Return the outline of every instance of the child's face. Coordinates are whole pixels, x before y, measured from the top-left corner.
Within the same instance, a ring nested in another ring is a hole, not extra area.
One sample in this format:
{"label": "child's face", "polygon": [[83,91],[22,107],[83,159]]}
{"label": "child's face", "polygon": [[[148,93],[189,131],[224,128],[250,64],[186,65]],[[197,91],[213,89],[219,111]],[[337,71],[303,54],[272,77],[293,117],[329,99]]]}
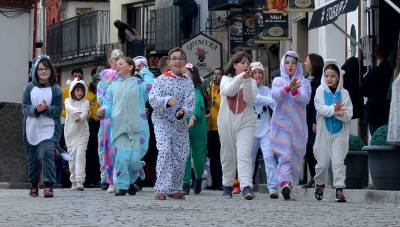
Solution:
{"label": "child's face", "polygon": [[51,75],[51,71],[50,68],[49,68],[45,66],[41,63],[40,62],[37,68],[37,77],[39,81],[39,82],[46,83],[47,83]]}
{"label": "child's face", "polygon": [[109,60],[109,62],[108,62],[111,68],[111,69],[115,70],[117,65],[117,60],[114,58],[110,57]]}
{"label": "child's face", "polygon": [[141,62],[140,64],[136,66],[136,70],[139,71],[147,66],[145,64]]}
{"label": "child's face", "polygon": [[239,74],[246,71],[250,69],[250,63],[249,59],[245,57],[246,58],[244,58],[238,63],[234,63],[233,66],[236,72],[236,74]]}
{"label": "child's face", "polygon": [[131,71],[133,70],[133,66],[128,64],[124,59],[119,59],[117,62],[116,70],[117,74],[122,76],[131,75]]}
{"label": "child's face", "polygon": [[221,81],[222,75],[222,71],[218,69],[217,69],[213,71],[215,72],[214,73],[213,80],[214,84],[219,85]]}
{"label": "child's face", "polygon": [[172,73],[177,74],[181,74],[183,71],[186,64],[186,59],[184,55],[179,51],[178,51],[171,53],[171,56],[169,57],[168,64],[170,66]]}
{"label": "child's face", "polygon": [[263,79],[263,71],[259,69],[255,69],[254,71],[253,69],[253,77],[256,81],[257,85],[261,84]]}
{"label": "child's face", "polygon": [[79,100],[83,98],[84,94],[84,89],[79,87],[75,89],[74,90],[74,96]]}
{"label": "child's face", "polygon": [[339,76],[337,72],[334,70],[330,69],[326,69],[324,73],[324,75],[325,81],[330,88],[336,88],[338,84],[339,80]]}
{"label": "child's face", "polygon": [[285,58],[284,65],[285,69],[288,75],[293,76],[295,73],[297,69],[297,59],[294,58],[290,56],[288,56]]}

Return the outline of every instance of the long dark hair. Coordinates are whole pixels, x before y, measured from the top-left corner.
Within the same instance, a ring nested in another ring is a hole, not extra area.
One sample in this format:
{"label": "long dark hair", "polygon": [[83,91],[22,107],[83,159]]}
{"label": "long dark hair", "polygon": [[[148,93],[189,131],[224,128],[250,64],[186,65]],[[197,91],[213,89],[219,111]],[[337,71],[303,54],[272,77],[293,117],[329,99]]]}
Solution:
{"label": "long dark hair", "polygon": [[191,77],[195,88],[199,89],[201,92],[203,97],[206,113],[209,109],[209,96],[206,89],[204,84],[199,74],[198,68],[197,67],[193,65],[193,67],[191,68],[186,68],[191,72],[192,76]]}
{"label": "long dark hair", "polygon": [[251,56],[247,53],[243,51],[242,51],[234,54],[229,61],[224,70],[225,75],[235,75],[236,73],[233,65],[239,63],[244,59],[242,58],[247,58],[251,63]]}
{"label": "long dark hair", "polygon": [[311,74],[318,79],[319,78],[322,76],[324,65],[324,59],[320,55],[313,53],[312,53],[307,56],[309,57],[311,64]]}
{"label": "long dark hair", "polygon": [[49,59],[45,58],[44,58],[40,60],[37,65],[35,75],[37,82],[38,80],[38,78],[37,71],[39,67],[39,64],[41,64],[45,67],[50,69],[51,73],[49,79],[49,83],[53,86],[57,84],[57,81],[54,68],[53,68],[52,64]]}

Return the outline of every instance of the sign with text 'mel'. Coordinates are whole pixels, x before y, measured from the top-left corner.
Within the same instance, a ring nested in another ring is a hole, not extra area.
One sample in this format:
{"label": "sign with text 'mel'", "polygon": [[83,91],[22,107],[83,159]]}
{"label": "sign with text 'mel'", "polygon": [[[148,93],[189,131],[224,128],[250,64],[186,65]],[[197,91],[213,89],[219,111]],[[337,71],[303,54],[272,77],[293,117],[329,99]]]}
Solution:
{"label": "sign with text 'mel'", "polygon": [[182,44],[182,48],[185,52],[187,56],[187,62],[191,63],[197,67],[199,71],[200,76],[204,78],[213,73],[214,69],[222,66],[222,53],[221,44],[215,40],[202,33],[200,33],[194,37],[190,40]]}

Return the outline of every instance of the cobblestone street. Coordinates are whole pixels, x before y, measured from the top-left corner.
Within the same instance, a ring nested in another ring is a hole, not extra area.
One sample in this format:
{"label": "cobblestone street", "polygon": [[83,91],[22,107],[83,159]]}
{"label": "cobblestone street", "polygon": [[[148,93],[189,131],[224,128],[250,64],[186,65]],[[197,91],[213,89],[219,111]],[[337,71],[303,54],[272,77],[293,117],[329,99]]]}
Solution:
{"label": "cobblestone street", "polygon": [[277,200],[270,200],[266,194],[257,193],[257,198],[252,201],[244,201],[240,195],[235,195],[233,199],[222,198],[219,191],[204,191],[198,196],[193,195],[187,196],[185,201],[168,199],[164,201],[157,201],[153,199],[153,193],[149,187],[135,196],[116,197],[98,189],[87,189],[83,192],[73,192],[68,189],[55,189],[55,199],[44,199],[41,193],[39,198],[29,198],[28,190],[14,189],[0,189],[0,226],[233,226],[366,226],[400,226],[400,217],[398,209],[391,206],[374,206],[362,204],[343,203],[341,204],[330,201],[319,202],[315,201],[285,201],[281,198]]}

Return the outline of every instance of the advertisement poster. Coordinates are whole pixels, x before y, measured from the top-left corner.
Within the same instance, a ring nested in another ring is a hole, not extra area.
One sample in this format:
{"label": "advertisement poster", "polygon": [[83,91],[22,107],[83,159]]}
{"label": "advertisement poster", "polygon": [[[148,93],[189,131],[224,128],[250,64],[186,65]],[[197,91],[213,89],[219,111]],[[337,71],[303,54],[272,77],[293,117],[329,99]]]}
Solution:
{"label": "advertisement poster", "polygon": [[261,16],[260,20],[263,23],[259,23],[257,28],[257,32],[260,39],[265,40],[283,40],[288,39],[289,32],[288,13],[285,9],[284,11],[264,11],[259,15]]}
{"label": "advertisement poster", "polygon": [[215,40],[202,33],[200,33],[194,37],[190,40],[186,42],[182,45],[182,48],[185,52],[187,56],[187,62],[190,62],[198,68],[200,76],[204,78],[208,76],[213,73],[214,69],[222,66],[222,53],[221,44]]}
{"label": "advertisement poster", "polygon": [[255,5],[256,9],[266,11],[281,11],[287,8],[287,0],[255,0]]}

